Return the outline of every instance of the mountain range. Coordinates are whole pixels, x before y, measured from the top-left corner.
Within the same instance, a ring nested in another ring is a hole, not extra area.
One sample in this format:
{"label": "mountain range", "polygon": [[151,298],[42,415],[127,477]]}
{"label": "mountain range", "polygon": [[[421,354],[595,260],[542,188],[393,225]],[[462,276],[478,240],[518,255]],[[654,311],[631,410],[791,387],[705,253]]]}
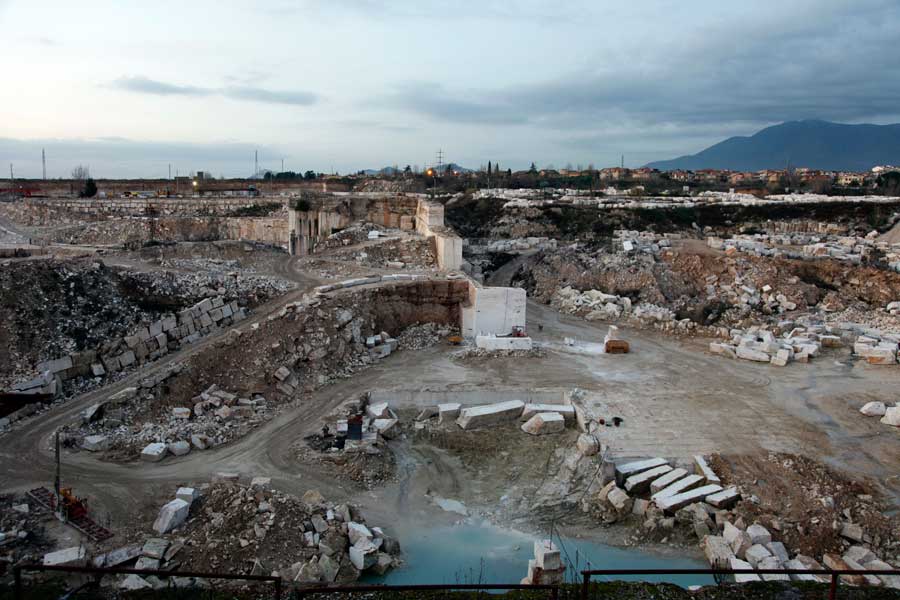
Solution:
{"label": "mountain range", "polygon": [[663,170],[675,170],[724,169],[736,171],[756,171],[766,169],[782,169],[787,166],[840,171],[867,171],[876,165],[900,164],[900,125],[843,124],[819,120],[788,121],[766,128],[749,137],[741,136],[732,137],[692,155],[649,163],[647,167]]}

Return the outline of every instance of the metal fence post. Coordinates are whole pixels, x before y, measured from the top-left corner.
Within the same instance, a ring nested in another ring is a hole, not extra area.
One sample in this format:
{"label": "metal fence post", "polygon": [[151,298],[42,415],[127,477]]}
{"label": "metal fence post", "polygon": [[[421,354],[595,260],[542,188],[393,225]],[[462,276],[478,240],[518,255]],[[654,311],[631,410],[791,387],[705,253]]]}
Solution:
{"label": "metal fence post", "polygon": [[281,577],[278,577],[275,581],[275,600],[280,600],[281,598],[282,588],[281,581]]}
{"label": "metal fence post", "polygon": [[559,596],[559,585],[555,585],[557,586],[552,587],[550,591],[550,596],[551,600],[558,600]]}
{"label": "metal fence post", "polygon": [[836,573],[832,573],[831,576],[830,586],[829,593],[829,600],[836,600],[837,596],[838,578],[839,577]]}
{"label": "metal fence post", "polygon": [[14,596],[15,600],[22,600],[22,592],[23,594],[22,585],[22,579],[21,566],[16,564],[13,568],[14,582]]}
{"label": "metal fence post", "polygon": [[583,572],[583,578],[581,594],[581,600],[588,600],[588,593],[591,575],[587,572]]}

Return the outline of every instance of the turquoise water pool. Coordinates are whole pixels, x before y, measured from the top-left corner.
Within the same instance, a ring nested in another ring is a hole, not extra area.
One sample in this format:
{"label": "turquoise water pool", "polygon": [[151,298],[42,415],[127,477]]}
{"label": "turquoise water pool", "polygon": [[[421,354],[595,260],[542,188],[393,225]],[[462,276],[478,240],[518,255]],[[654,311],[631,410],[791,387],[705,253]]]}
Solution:
{"label": "turquoise water pool", "polygon": [[[405,565],[382,576],[366,576],[363,582],[390,584],[462,583],[517,583],[527,575],[527,561],[533,557],[533,544],[537,537],[485,524],[466,524],[457,526],[422,529],[399,533]],[[682,558],[672,558],[604,545],[600,543],[564,537],[560,545],[564,561],[569,564],[567,580],[573,581],[571,572],[588,568],[616,569],[709,568],[705,561]],[[673,576],[660,575],[639,577],[615,577],[622,580],[666,581],[684,586],[714,583],[712,576],[695,575]]]}

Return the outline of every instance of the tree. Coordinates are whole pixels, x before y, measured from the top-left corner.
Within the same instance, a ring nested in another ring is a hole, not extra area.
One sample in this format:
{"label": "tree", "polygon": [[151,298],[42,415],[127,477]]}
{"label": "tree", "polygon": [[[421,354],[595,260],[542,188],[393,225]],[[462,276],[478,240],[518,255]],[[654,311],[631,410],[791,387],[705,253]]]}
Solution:
{"label": "tree", "polygon": [[404,169],[404,173],[406,174],[410,174],[412,171],[411,167],[410,165],[406,165]]}
{"label": "tree", "polygon": [[308,180],[312,180],[316,179],[316,174],[313,170],[309,170],[304,173],[304,179]]}
{"label": "tree", "polygon": [[92,198],[97,195],[98,189],[95,181],[89,177],[85,180],[83,190],[79,193],[80,197]]}
{"label": "tree", "polygon": [[487,174],[490,178],[490,176],[492,172],[492,165],[491,161],[489,161],[487,167]]}
{"label": "tree", "polygon": [[533,174],[537,174],[537,171],[536,166],[534,162],[532,162],[529,171],[529,173]]}
{"label": "tree", "polygon": [[[508,168],[507,171],[507,177],[511,177],[512,175],[512,173],[511,168]],[[532,163],[532,168],[534,168],[534,166]]]}
{"label": "tree", "polygon": [[81,165],[77,165],[72,171],[71,175],[73,180],[83,182],[90,177],[89,167]]}

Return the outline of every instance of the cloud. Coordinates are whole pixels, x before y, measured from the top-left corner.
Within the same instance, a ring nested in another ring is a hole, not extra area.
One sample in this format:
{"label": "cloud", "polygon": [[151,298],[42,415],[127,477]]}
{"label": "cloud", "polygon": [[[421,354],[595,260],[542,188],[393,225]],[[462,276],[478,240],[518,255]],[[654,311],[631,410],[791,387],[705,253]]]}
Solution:
{"label": "cloud", "polygon": [[638,39],[613,50],[600,48],[579,67],[560,68],[562,74],[542,80],[461,90],[432,82],[405,82],[396,93],[375,101],[395,110],[411,111],[432,120],[477,125],[520,125],[569,138],[569,147],[591,147],[591,140],[602,141],[610,131],[628,137],[622,126],[652,143],[654,130],[673,132],[685,139],[707,139],[718,132],[747,133],[774,122],[815,118],[848,122],[893,120],[900,117],[900,62],[883,49],[895,45],[900,4],[883,0],[863,0],[852,5],[827,0],[820,3],[799,2],[778,11],[761,9],[742,22],[716,21],[677,34],[673,31],[656,36],[651,43]]}
{"label": "cloud", "polygon": [[253,87],[228,87],[221,90],[224,96],[232,99],[302,106],[308,106],[314,104],[317,100],[317,95],[307,92],[298,92],[274,91]]}
{"label": "cloud", "polygon": [[277,91],[251,86],[230,86],[222,88],[211,88],[174,84],[151,79],[143,76],[126,76],[113,81],[108,87],[133,93],[168,96],[206,96],[217,95],[236,100],[299,106],[308,106],[317,102],[318,98],[315,94],[303,91]]}
{"label": "cloud", "polygon": [[166,95],[205,96],[212,94],[213,90],[192,86],[184,86],[172,84],[150,79],[142,76],[134,76],[132,77],[122,77],[112,82],[110,87],[126,91],[145,94]]}

